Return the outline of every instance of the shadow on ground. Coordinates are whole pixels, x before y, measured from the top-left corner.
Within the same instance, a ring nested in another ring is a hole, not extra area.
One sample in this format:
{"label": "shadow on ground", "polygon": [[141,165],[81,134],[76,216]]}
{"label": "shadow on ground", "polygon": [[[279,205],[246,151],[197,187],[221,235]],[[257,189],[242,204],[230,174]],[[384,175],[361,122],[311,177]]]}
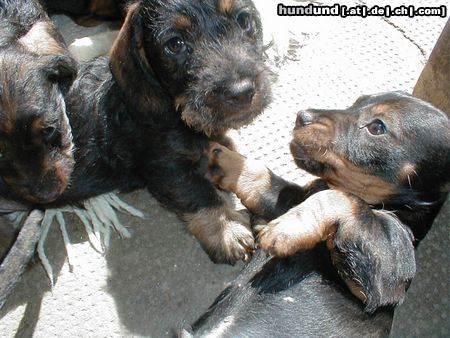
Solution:
{"label": "shadow on ground", "polygon": [[111,244],[111,248],[106,256],[109,275],[107,280],[108,290],[114,299],[121,323],[130,334],[144,336],[160,337],[171,335],[184,324],[190,324],[203,313],[228,282],[232,280],[242,267],[242,263],[235,266],[218,265],[211,262],[196,240],[185,231],[182,222],[172,213],[159,206],[155,200],[145,192],[137,192],[126,197],[127,202],[146,211],[148,219],[143,221],[130,218],[126,223],[133,233],[132,238],[127,240],[114,239]]}

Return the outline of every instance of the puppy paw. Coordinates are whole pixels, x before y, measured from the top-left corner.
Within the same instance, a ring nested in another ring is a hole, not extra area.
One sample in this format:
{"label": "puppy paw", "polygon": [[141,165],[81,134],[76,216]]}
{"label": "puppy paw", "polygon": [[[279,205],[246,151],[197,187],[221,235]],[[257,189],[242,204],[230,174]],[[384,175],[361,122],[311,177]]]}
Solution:
{"label": "puppy paw", "polygon": [[201,245],[208,254],[213,262],[233,264],[240,260],[246,261],[250,259],[255,247],[254,237],[250,228],[249,217],[227,207],[206,209],[184,217],[189,219],[188,224],[188,230],[197,237]]}
{"label": "puppy paw", "polygon": [[283,257],[292,255],[301,250],[311,249],[316,245],[323,240],[323,229],[314,222],[311,222],[307,212],[297,212],[294,208],[287,213],[272,221],[265,227],[261,228],[258,235],[260,241],[259,243],[261,248],[277,256]]}
{"label": "puppy paw", "polygon": [[217,143],[212,143],[209,152],[209,178],[212,182],[223,190],[234,191],[236,188],[237,183],[242,170],[243,164],[245,161],[245,157],[236,152],[229,150],[228,148]]}
{"label": "puppy paw", "polygon": [[250,229],[242,224],[239,223],[232,220],[228,220],[228,224],[222,234],[220,242],[220,250],[215,250],[214,256],[218,262],[224,262],[232,264],[239,260],[248,261],[250,259],[255,247],[254,238]]}
{"label": "puppy paw", "polygon": [[261,226],[257,228],[259,240],[259,244],[262,249],[280,257],[289,256],[300,250],[299,243],[298,244],[301,233],[298,228],[302,227],[295,215],[286,214],[272,221],[265,226]]}

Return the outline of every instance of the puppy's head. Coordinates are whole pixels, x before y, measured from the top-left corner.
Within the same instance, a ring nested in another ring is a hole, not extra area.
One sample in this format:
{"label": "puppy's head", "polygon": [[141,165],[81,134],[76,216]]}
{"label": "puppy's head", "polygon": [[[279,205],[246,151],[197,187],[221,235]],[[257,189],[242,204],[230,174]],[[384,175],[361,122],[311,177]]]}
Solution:
{"label": "puppy's head", "polygon": [[269,104],[270,92],[263,59],[262,30],[258,12],[250,0],[201,0],[181,1],[177,0],[157,1],[142,0],[129,9],[126,21],[111,53],[111,69],[120,86],[143,105],[155,106],[155,102],[161,101],[161,95],[167,99],[172,108],[177,110],[184,122],[196,130],[209,135],[220,133],[230,128],[238,128],[252,121]]}
{"label": "puppy's head", "polygon": [[56,199],[67,187],[74,164],[73,153],[72,133],[66,113],[66,109],[63,94],[71,82],[76,70],[74,61],[66,56],[40,56],[21,53],[17,51],[3,51],[0,55],[0,127],[0,177],[15,195],[32,203],[47,203]]}
{"label": "puppy's head", "polygon": [[308,110],[299,112],[293,134],[294,138],[291,144],[291,151],[298,166],[328,181],[330,185],[350,192],[360,197],[369,203],[376,204],[396,201],[422,203],[431,202],[449,190],[450,154],[450,125],[448,116],[429,104],[405,94],[396,92],[361,97],[352,106],[345,110]]}

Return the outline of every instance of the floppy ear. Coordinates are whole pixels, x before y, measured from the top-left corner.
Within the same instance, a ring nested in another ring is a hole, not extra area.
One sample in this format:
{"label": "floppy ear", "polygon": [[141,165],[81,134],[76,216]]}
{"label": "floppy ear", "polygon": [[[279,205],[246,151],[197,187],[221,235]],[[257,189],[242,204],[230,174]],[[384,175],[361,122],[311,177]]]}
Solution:
{"label": "floppy ear", "polygon": [[167,104],[164,99],[167,97],[155,76],[145,52],[143,45],[143,28],[140,10],[142,9],[139,1],[129,7],[125,21],[114,43],[110,53],[110,68],[113,75],[120,88],[126,95],[126,100],[131,103],[138,111],[147,112],[162,112]]}

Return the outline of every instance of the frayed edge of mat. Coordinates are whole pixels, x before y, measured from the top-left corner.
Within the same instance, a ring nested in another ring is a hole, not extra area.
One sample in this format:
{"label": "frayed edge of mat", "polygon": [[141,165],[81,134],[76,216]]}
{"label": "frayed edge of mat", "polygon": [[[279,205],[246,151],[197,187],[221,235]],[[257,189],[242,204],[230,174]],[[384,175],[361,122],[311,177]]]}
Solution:
{"label": "frayed edge of mat", "polygon": [[[71,213],[76,215],[81,221],[88,236],[89,241],[94,250],[104,255],[109,246],[111,235],[111,230],[116,231],[121,237],[126,238],[131,237],[131,233],[122,223],[117,216],[117,212],[119,212],[143,219],[145,218],[144,214],[139,210],[121,200],[115,193],[107,193],[84,201],[83,207],[69,206],[53,209],[46,209],[41,225],[41,236],[37,246],[37,251],[45,271],[50,281],[52,288],[54,284],[54,279],[52,266],[45,252],[45,245],[49,230],[53,225],[58,224],[65,245],[70,272],[73,270],[72,262],[74,257],[72,246],[64,217],[64,213]],[[28,212],[15,212],[7,215],[7,217],[12,223],[14,227],[19,228],[28,214]]]}

